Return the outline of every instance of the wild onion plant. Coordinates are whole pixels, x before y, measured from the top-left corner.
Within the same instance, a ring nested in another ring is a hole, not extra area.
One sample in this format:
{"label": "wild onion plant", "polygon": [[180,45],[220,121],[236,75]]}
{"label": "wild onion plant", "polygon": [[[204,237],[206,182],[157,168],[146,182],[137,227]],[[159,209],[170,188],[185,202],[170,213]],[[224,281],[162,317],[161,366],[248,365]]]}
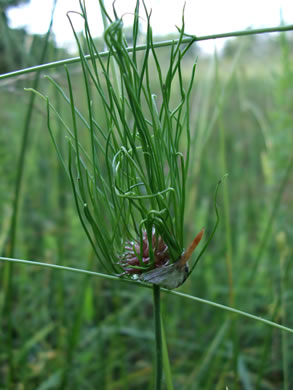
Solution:
{"label": "wild onion plant", "polygon": [[[80,1],[81,11],[80,16],[84,21],[84,36],[83,43],[75,30],[71,19],[72,13],[68,15],[78,47],[83,75],[87,114],[83,115],[75,100],[74,83],[69,70],[65,67],[68,93],[52,77],[47,78],[61,95],[70,108],[71,123],[67,122],[62,113],[46,97],[48,126],[53,143],[71,181],[77,210],[82,225],[100,263],[106,272],[154,284],[154,301],[156,345],[156,388],[160,390],[162,381],[162,335],[160,311],[160,286],[172,289],[181,285],[189,275],[187,262],[203,236],[202,229],[185,252],[184,247],[184,215],[191,140],[190,127],[190,98],[195,76],[196,63],[191,67],[189,83],[185,83],[182,76],[182,60],[193,44],[193,39],[183,47],[182,42],[185,36],[183,17],[178,40],[170,48],[168,69],[163,70],[158,54],[154,46],[149,12],[143,2],[147,26],[146,49],[141,55],[136,51],[139,39],[139,1],[136,2],[132,34],[132,52],[128,50],[129,44],[123,32],[123,21],[114,10],[115,20],[111,18],[100,1],[101,9],[109,24],[104,34],[104,41],[109,53],[106,59],[101,58],[89,28],[85,5]],[[53,112],[66,130],[68,145],[67,158],[62,154],[55,135],[51,119]],[[152,83],[155,67],[159,94],[154,93]],[[196,261],[195,265],[208,244],[209,239]],[[85,57],[85,49],[90,55],[89,62]],[[173,96],[174,84],[179,94]],[[169,365],[165,353],[165,366]]]}
{"label": "wild onion plant", "polygon": [[[88,115],[83,116],[75,101],[74,87],[70,71],[66,68],[68,96],[55,80],[48,78],[70,107],[72,121],[69,125],[47,97],[48,127],[55,147],[71,181],[77,209],[83,227],[100,263],[107,272],[148,282],[168,288],[176,288],[184,282],[189,273],[187,262],[204,234],[202,229],[186,251],[184,251],[184,218],[186,191],[190,153],[190,98],[195,76],[196,62],[191,69],[189,83],[185,85],[181,73],[182,60],[191,47],[193,40],[182,48],[182,41],[185,36],[183,17],[178,41],[171,46],[168,69],[163,71],[159,58],[154,46],[149,12],[143,2],[147,22],[146,49],[142,55],[136,51],[139,38],[139,1],[137,1],[132,32],[132,52],[128,51],[129,45],[123,31],[123,21],[113,9],[116,19],[112,20],[101,2],[101,8],[110,25],[103,35],[109,54],[106,61],[100,56],[89,28],[85,5],[80,1],[81,11],[80,16],[84,21],[84,35],[85,47],[90,55],[90,61],[86,60],[84,46],[75,30],[69,12],[68,16],[78,46],[83,74]],[[51,112],[54,112],[62,123],[67,134],[68,144],[68,161],[59,150],[51,123]],[[150,75],[150,63],[154,63],[160,95],[154,94],[151,80],[155,75]],[[175,98],[172,93],[175,83],[179,88],[179,94]],[[94,116],[98,108],[99,117]]]}
{"label": "wild onion plant", "polygon": [[[47,103],[48,125],[54,144],[71,182],[80,219],[101,264],[111,276],[87,270],[48,263],[0,257],[9,265],[9,273],[4,273],[5,309],[2,313],[3,334],[8,342],[1,352],[0,386],[7,371],[7,389],[21,386],[36,388],[36,375],[43,381],[38,388],[66,388],[70,375],[78,342],[82,340],[85,351],[78,351],[78,369],[71,380],[83,388],[97,383],[104,388],[129,388],[128,376],[142,377],[140,369],[115,381],[127,360],[133,368],[133,360],[124,354],[124,348],[116,355],[120,345],[111,337],[114,353],[97,365],[97,350],[89,340],[98,339],[99,350],[104,344],[103,337],[95,337],[102,327],[101,323],[86,341],[79,336],[86,299],[87,278],[78,291],[74,286],[74,297],[70,302],[70,313],[67,313],[62,290],[59,301],[61,321],[55,319],[55,304],[48,308],[49,315],[35,315],[41,304],[45,307],[51,294],[49,285],[44,291],[44,300],[34,300],[39,281],[35,279],[31,290],[26,289],[29,276],[16,275],[17,284],[12,285],[12,263],[22,264],[97,276],[109,281],[125,278],[127,283],[142,287],[153,287],[140,281],[153,282],[156,344],[156,389],[162,388],[162,365],[164,365],[167,390],[173,389],[166,342],[160,316],[160,286],[169,287],[168,294],[222,309],[214,313],[207,332],[205,310],[197,313],[197,323],[191,322],[192,332],[182,332],[178,351],[184,349],[185,367],[180,364],[181,388],[237,388],[239,379],[244,388],[267,386],[280,385],[282,372],[277,371],[278,347],[270,354],[270,345],[276,346],[278,342],[271,343],[271,328],[267,335],[253,323],[252,327],[230,325],[229,318],[220,327],[222,310],[292,333],[293,329],[275,322],[290,323],[287,296],[289,286],[286,243],[283,235],[278,235],[280,250],[280,308],[277,301],[270,311],[271,301],[251,299],[249,310],[266,314],[272,321],[210,301],[169,289],[180,285],[188,274],[185,265],[202,234],[198,235],[190,247],[185,251],[184,222],[186,186],[191,154],[204,149],[199,143],[198,130],[192,147],[189,123],[191,96],[195,67],[190,72],[190,83],[186,83],[182,62],[193,41],[289,30],[292,26],[236,32],[203,37],[184,37],[184,25],[179,31],[179,40],[153,43],[150,25],[150,16],[146,11],[147,29],[146,46],[139,45],[139,3],[135,10],[132,37],[127,41],[123,34],[122,20],[115,14],[113,21],[104,9],[104,15],[110,25],[105,34],[106,53],[99,54],[89,30],[85,7],[81,4],[81,16],[85,22],[85,34],[83,38],[75,34],[81,57],[20,70],[0,77],[4,79],[80,61],[84,79],[84,97],[71,69],[66,69],[65,78],[48,78],[59,98],[55,100],[43,97]],[[242,166],[233,163],[248,155],[237,148],[228,154],[223,136],[220,155],[223,162],[227,154],[235,167],[240,187],[233,183],[234,199],[240,212],[234,210],[238,222],[233,230],[236,250],[233,254],[235,272],[243,275],[256,273],[273,224],[278,206],[293,166],[291,158],[278,195],[253,268],[248,268],[249,260],[254,258],[257,240],[251,240],[251,232],[255,235],[255,218],[250,218],[254,226],[246,225],[246,216],[255,216],[251,199],[238,205],[238,195],[243,193]],[[215,115],[203,115],[205,124],[201,126],[205,142],[219,116],[222,134],[229,137],[229,143],[234,145],[233,137],[224,128],[224,99],[217,100],[214,82],[209,81],[214,96],[207,97],[207,105]],[[284,336],[282,342],[284,388],[290,389],[290,372],[289,337]],[[218,299],[218,281],[221,276],[213,267],[206,267],[201,282],[207,277],[209,293]],[[243,305],[243,290],[248,301],[255,293],[249,282],[249,295],[240,277],[235,279],[236,305],[239,296]],[[201,337],[203,345],[183,340],[187,334],[194,335],[194,325],[197,335],[213,335],[209,347],[206,349],[206,337]],[[240,135],[246,140],[245,131],[252,123],[239,125],[240,116],[233,106],[236,127],[235,137]],[[185,307],[173,323],[175,336],[185,319],[192,317]],[[166,70],[160,60],[161,54],[155,47],[169,46],[169,64]],[[37,319],[34,326],[19,332],[19,321],[29,317]],[[68,155],[64,153],[60,140],[59,125],[65,129],[68,142]],[[52,355],[62,356],[63,368],[60,376],[60,359],[56,359],[56,365],[47,364],[49,354],[43,354],[42,348]],[[206,151],[212,161],[218,146],[211,143]],[[105,386],[100,384],[105,371],[107,377],[113,372],[113,380]],[[250,143],[254,156],[262,149],[256,142]],[[231,222],[226,218],[227,242],[232,242],[232,235],[228,234]],[[258,279],[267,285],[267,275],[257,271]],[[24,291],[27,304],[13,298]],[[189,375],[183,377],[184,367],[190,368],[190,362],[194,367]],[[78,302],[74,316],[71,305],[77,294]],[[146,351],[137,348],[134,356],[142,356]],[[195,286],[205,296],[204,283]],[[94,321],[91,311],[94,306],[92,300],[87,315]],[[70,247],[70,259],[81,259],[77,254],[73,254]],[[193,365],[197,348],[200,361]],[[113,332],[118,336],[120,329],[116,323]],[[232,330],[230,339],[225,335],[230,326]],[[112,311],[109,317],[115,324],[116,318]],[[267,267],[270,280],[273,273],[271,267]],[[137,294],[138,302],[144,298],[144,294]],[[125,318],[119,309],[119,322]],[[265,291],[270,291],[266,298],[270,298],[271,288],[270,284]],[[17,215],[17,200],[12,213]],[[196,265],[204,247],[191,267]],[[42,372],[39,362],[46,361]],[[258,172],[253,163],[250,172]],[[258,183],[259,176],[250,175],[257,180],[251,183]],[[227,110],[227,118],[231,119],[231,110]],[[33,367],[34,359],[37,363],[37,373]],[[72,284],[60,281],[60,286]],[[172,330],[170,317],[168,332]],[[55,332],[59,340],[55,346]],[[16,301],[20,310],[13,308]],[[265,380],[264,375],[269,375],[270,381]],[[88,268],[93,263],[89,257]],[[227,383],[228,376],[234,384]],[[62,108],[57,104],[63,99]],[[95,377],[88,380],[94,371]],[[154,87],[154,76],[158,83]],[[70,114],[68,119],[65,105]],[[33,309],[25,310],[32,304]],[[144,337],[139,327],[140,337]],[[270,358],[274,354],[273,365]]]}

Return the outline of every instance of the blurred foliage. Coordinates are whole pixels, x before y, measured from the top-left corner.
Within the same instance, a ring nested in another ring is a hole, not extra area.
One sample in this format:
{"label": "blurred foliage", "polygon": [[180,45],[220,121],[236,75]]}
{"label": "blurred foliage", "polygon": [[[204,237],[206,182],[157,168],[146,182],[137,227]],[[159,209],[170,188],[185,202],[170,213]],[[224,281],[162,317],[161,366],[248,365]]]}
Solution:
{"label": "blurred foliage", "polygon": [[[245,46],[242,51],[242,53],[247,59],[268,58],[274,53],[274,55],[280,55],[280,44],[279,39],[277,35],[272,36],[270,34],[266,35],[251,35],[244,38],[245,42]],[[223,50],[223,56],[230,59],[234,57],[235,53],[241,44],[242,40],[241,38],[231,38],[226,41]]]}
{"label": "blurred foliage", "polygon": [[[28,34],[24,28],[16,29],[10,29],[6,13],[8,8],[28,2],[29,0],[18,1],[14,0],[8,1],[2,0],[0,7],[0,73],[6,73],[15,70],[36,65],[39,57],[40,46],[42,48],[45,40],[45,35],[36,35]],[[51,56],[59,59],[69,57],[65,49],[57,48],[55,43],[52,39],[49,44],[49,51],[51,52]]]}
{"label": "blurred foliage", "polygon": [[30,0],[0,0],[0,12],[5,14],[10,7],[14,7],[18,6],[22,4],[29,3]]}
{"label": "blurred foliage", "polygon": [[10,29],[8,25],[8,21],[7,12],[9,8],[25,3],[29,3],[29,0],[0,0],[0,72],[3,73],[7,72],[10,70],[19,68],[24,66],[22,58],[24,52],[23,45],[23,38],[25,34],[26,36],[25,30],[21,29],[17,30]]}

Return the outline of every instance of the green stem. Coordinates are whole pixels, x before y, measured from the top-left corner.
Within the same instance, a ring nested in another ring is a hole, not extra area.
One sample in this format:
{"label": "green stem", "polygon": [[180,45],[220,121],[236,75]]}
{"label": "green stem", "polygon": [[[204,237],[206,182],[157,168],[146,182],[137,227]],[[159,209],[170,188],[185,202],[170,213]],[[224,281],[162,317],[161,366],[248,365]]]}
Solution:
{"label": "green stem", "polygon": [[[280,252],[280,295],[282,319],[283,324],[287,319],[288,315],[286,296],[286,292],[289,290],[287,286],[287,277],[288,273],[287,262],[287,256],[289,251],[285,242],[280,243],[281,248]],[[284,382],[283,387],[284,390],[290,390],[290,365],[289,342],[287,334],[282,334],[281,338],[282,352],[283,381]]]}
{"label": "green stem", "polygon": [[[119,72],[118,67],[116,62],[114,58],[112,58],[112,60],[110,64],[111,69],[113,78],[113,83],[115,91],[121,93],[119,83],[119,76],[118,78]],[[100,10],[103,22],[104,32],[104,34],[109,25],[106,14],[105,15],[104,9],[105,11],[104,0],[100,0]],[[107,46],[105,42],[104,47],[105,51],[107,51]]]}
{"label": "green stem", "polygon": [[[233,307],[235,304],[235,299],[233,271],[233,266],[232,261],[233,255],[232,238],[231,229],[230,206],[228,186],[226,180],[223,184],[224,218],[226,248],[226,255],[225,257],[228,281],[229,289],[229,305]],[[239,347],[237,327],[237,319],[233,314],[230,329],[233,348],[233,358],[234,382],[235,390],[239,389],[238,367],[239,359]],[[219,127],[220,149],[220,165],[222,172],[227,172],[227,155],[226,140],[225,127],[223,117],[223,102],[222,100],[219,109],[219,116],[218,121]],[[218,65],[216,68],[216,73],[217,87],[219,84]],[[218,62],[217,55],[216,57],[216,62]]]}
{"label": "green stem", "polygon": [[164,328],[163,319],[161,315],[161,324],[162,340],[163,360],[164,373],[164,377],[166,385],[166,389],[169,390],[174,390],[172,376],[171,367],[169,358],[168,349]]}
{"label": "green stem", "polygon": [[287,168],[285,172],[275,199],[272,210],[270,215],[259,247],[250,275],[249,280],[255,279],[255,276],[258,275],[258,270],[265,250],[271,236],[273,225],[276,216],[281,202],[282,196],[285,190],[291,175],[293,168],[293,155],[291,155]]}
{"label": "green stem", "polygon": [[[219,39],[223,38],[244,36],[261,34],[277,32],[283,32],[293,30],[293,25],[286,26],[278,26],[270,28],[258,29],[245,30],[211,35],[202,36],[198,37],[194,36],[191,36],[181,39],[181,44],[187,44],[191,42],[196,42],[214,39]],[[69,59],[53,62],[24,69],[0,75],[0,80],[17,76],[29,73],[52,68],[59,66],[67,65],[77,63],[81,61],[79,57],[74,57]],[[169,40],[153,43],[153,47],[156,48],[171,46],[178,43],[179,39],[174,40]],[[140,51],[147,49],[147,45],[141,45],[137,46],[135,50]],[[106,51],[99,54],[102,57],[107,57],[110,52]],[[133,48],[126,49],[130,52],[133,52]],[[90,55],[87,55],[83,58],[90,59]]]}
{"label": "green stem", "polygon": [[[14,259],[10,258],[0,257],[0,261],[8,261],[22,264],[39,266],[47,268],[51,268],[78,273],[84,274],[88,274],[94,276],[101,277],[105,279],[119,281],[119,282],[135,284],[138,286],[146,288],[153,288],[153,285],[146,283],[135,281],[130,279],[122,278],[118,276],[109,275],[81,269],[70,267],[62,266],[54,264],[44,263],[34,261],[19,259]],[[234,313],[241,316],[252,319],[265,324],[293,334],[293,329],[252,314],[230,307],[211,301],[179,292],[180,291],[169,290],[165,288],[161,288],[161,292],[162,291],[171,295],[178,296],[192,300],[215,307],[219,309]]]}
{"label": "green stem", "polygon": [[160,287],[154,284],[153,289],[154,311],[155,336],[155,351],[156,359],[155,382],[155,390],[161,390],[162,386],[163,361],[162,358],[162,333],[161,324],[160,301]]}
{"label": "green stem", "polygon": [[[76,310],[75,312],[73,324],[68,336],[68,343],[66,348],[64,365],[62,377],[60,385],[59,390],[64,390],[68,387],[68,383],[70,376],[70,370],[71,370],[75,352],[78,345],[83,318],[85,301],[87,288],[89,283],[89,279],[90,275],[85,275],[83,280],[79,291],[77,295],[79,297]],[[89,269],[92,267],[94,258],[93,253],[91,253],[88,260],[87,268]]]}
{"label": "green stem", "polygon": [[[262,349],[262,353],[259,360],[260,361],[259,366],[257,371],[257,375],[255,383],[255,390],[261,390],[262,388],[262,383],[264,379],[265,374],[265,370],[270,364],[269,360],[272,354],[272,342],[273,329],[269,328],[264,335],[264,339]],[[278,299],[274,304],[271,317],[272,321],[279,316],[280,308],[280,300]]]}

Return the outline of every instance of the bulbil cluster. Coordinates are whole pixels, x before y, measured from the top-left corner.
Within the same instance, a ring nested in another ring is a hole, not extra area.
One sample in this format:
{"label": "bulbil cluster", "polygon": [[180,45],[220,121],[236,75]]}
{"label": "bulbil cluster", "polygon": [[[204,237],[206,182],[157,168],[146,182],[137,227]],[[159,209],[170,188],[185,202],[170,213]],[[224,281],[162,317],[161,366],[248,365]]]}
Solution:
{"label": "bulbil cluster", "polygon": [[125,274],[140,274],[152,268],[158,268],[165,265],[169,262],[170,256],[167,245],[164,241],[161,236],[157,236],[153,229],[152,236],[152,248],[154,261],[153,265],[151,262],[151,258],[150,247],[147,235],[147,232],[143,232],[142,237],[142,242],[134,241],[128,241],[125,246],[123,255],[121,257],[120,264],[123,269]]}

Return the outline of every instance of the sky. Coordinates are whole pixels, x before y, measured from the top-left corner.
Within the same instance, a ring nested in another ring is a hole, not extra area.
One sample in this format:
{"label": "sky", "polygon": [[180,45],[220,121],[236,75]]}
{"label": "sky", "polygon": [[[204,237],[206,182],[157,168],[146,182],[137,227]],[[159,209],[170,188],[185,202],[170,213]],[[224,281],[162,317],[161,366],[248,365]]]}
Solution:
{"label": "sky", "polygon": [[[178,31],[175,26],[181,26],[182,10],[185,2],[185,16],[186,32],[198,36],[240,30],[247,28],[273,27],[279,25],[281,12],[285,24],[293,24],[293,0],[287,0],[200,0],[145,0],[148,9],[152,9],[151,23],[155,34],[162,35]],[[53,0],[31,0],[30,4],[11,9],[8,14],[11,28],[25,27],[29,33],[45,34],[49,24]],[[57,44],[68,48],[73,51],[75,47],[72,31],[66,15],[67,11],[79,11],[79,0],[58,0],[54,20],[53,30]],[[99,12],[98,0],[85,0],[88,12],[92,35],[102,35],[103,25]],[[135,0],[116,0],[115,6],[119,15],[123,15],[125,25],[132,23]],[[214,50],[215,43],[219,49],[223,45],[223,40],[201,42],[202,49],[210,52]],[[82,30],[82,21],[79,15],[71,14],[74,25],[77,31]],[[111,10],[112,1],[104,0],[107,9]],[[145,17],[141,11],[141,24],[145,26]]]}

